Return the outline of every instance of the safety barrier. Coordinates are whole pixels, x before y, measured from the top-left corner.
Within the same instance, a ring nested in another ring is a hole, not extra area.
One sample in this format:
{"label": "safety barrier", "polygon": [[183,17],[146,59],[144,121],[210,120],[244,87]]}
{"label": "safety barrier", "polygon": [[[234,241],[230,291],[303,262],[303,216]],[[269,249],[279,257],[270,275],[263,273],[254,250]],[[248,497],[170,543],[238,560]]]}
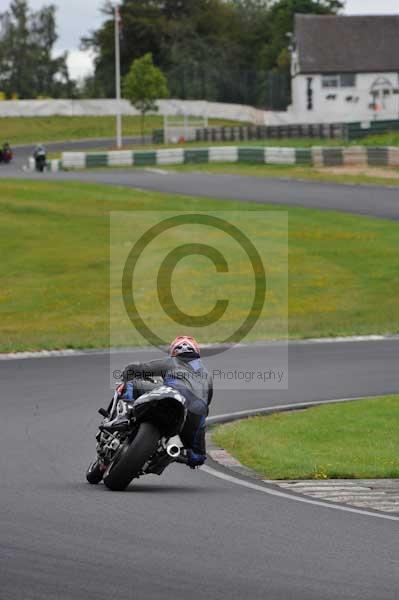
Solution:
{"label": "safety barrier", "polygon": [[[334,123],[332,124],[318,124],[276,125],[272,126],[260,125],[243,125],[216,127],[198,128],[193,131],[193,139],[198,142],[231,142],[257,140],[277,139],[284,138],[307,138],[330,139],[346,139],[347,135],[346,125],[341,123]],[[164,129],[154,129],[152,134],[153,144],[164,144]]]}
{"label": "safety barrier", "polygon": [[66,152],[62,154],[62,169],[78,169],[111,166],[146,166],[217,162],[228,162],[233,163],[240,162],[268,164],[312,164],[312,149],[304,149],[273,147],[242,147],[229,146],[225,147],[195,148],[177,148],[146,151],[114,151],[99,153]]}
{"label": "safety barrier", "polygon": [[[46,171],[55,172],[59,171],[63,169],[62,162],[61,160],[51,159],[53,160],[47,160],[47,161],[45,165],[45,169]],[[28,160],[28,162],[27,169],[33,171],[35,170],[35,160],[32,156]]]}
{"label": "safety barrier", "polygon": [[[365,146],[347,147],[317,147],[307,148],[267,147],[256,146],[248,147],[226,146],[220,147],[216,146],[207,148],[176,148],[142,151],[115,151],[94,153],[74,152],[63,152],[61,160],[48,161],[47,169],[51,171],[57,171],[61,169],[82,169],[100,167],[116,167],[169,165],[222,162],[260,164],[303,165],[319,167],[348,166],[382,166],[399,167],[399,147],[369,147]],[[34,170],[34,160],[30,159],[29,168]]]}
{"label": "safety barrier", "polygon": [[[9,100],[0,102],[0,117],[39,117],[59,115],[64,116],[115,116],[119,105],[122,114],[136,116],[141,113],[127,100],[122,99],[119,104],[116,100],[108,99],[89,99],[85,100],[55,99],[46,99],[44,100]],[[188,115],[196,117],[206,116],[210,118],[236,121],[263,124],[267,115],[266,111],[245,105],[213,102],[198,100],[165,99],[157,101],[158,112],[151,114],[170,115]]]}
{"label": "safety barrier", "polygon": [[380,147],[358,146],[350,146],[348,147],[321,147],[312,149],[313,165],[322,167],[335,166],[382,166],[399,167],[399,147]]}

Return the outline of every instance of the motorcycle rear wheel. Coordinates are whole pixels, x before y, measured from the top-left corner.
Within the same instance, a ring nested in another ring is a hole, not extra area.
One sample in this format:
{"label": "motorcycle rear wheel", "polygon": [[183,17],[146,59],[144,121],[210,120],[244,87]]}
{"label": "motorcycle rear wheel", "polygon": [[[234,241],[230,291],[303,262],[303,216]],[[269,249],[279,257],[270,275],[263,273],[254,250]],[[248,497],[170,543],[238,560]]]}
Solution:
{"label": "motorcycle rear wheel", "polygon": [[145,463],[149,460],[156,450],[161,436],[157,428],[151,423],[145,422],[140,424],[138,431],[131,444],[122,450],[121,454],[105,473],[103,480],[106,487],[113,491],[123,491],[140,472]]}

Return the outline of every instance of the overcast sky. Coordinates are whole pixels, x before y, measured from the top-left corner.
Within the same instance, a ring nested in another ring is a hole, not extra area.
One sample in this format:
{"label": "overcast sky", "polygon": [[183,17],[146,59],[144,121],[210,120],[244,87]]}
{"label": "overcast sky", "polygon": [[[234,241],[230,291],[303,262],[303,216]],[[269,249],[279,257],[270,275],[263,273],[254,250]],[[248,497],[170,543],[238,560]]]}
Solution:
{"label": "overcast sky", "polygon": [[[69,67],[71,75],[74,78],[84,75],[90,72],[92,68],[92,59],[89,54],[79,51],[80,38],[90,30],[98,28],[103,18],[100,9],[103,4],[103,0],[28,0],[32,9],[37,9],[45,5],[52,3],[58,7],[58,16],[57,20],[59,36],[57,47],[58,52],[68,50],[69,54]],[[399,14],[399,0],[346,0],[345,14]],[[7,9],[10,4],[10,0],[0,0],[0,12]]]}

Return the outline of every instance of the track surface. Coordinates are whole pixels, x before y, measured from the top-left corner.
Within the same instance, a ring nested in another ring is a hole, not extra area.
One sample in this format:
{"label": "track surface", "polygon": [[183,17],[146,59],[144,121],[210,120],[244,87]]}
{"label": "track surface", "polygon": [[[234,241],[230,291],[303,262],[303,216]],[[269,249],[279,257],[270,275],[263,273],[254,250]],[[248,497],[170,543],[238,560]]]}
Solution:
{"label": "track surface", "polygon": [[[106,355],[96,354],[78,357],[1,361],[0,368],[3,396],[0,429],[0,600],[161,599],[210,599],[241,598],[276,600],[397,600],[399,584],[399,548],[397,523],[268,496],[177,465],[169,469],[161,478],[146,477],[124,493],[116,494],[84,483],[84,471],[93,454],[97,407],[102,406],[109,387],[109,365]],[[217,392],[211,414],[284,403],[399,391],[398,355],[399,340],[290,345],[289,390],[263,393]],[[116,177],[118,182],[139,187],[179,185],[180,191],[191,182],[190,193],[216,196],[223,187],[223,196],[260,200],[263,186],[263,201],[296,201],[303,204],[339,208],[345,195],[351,211],[399,218],[398,191],[351,188],[242,179],[239,191],[233,177],[167,176],[151,179],[148,173],[84,174],[101,182]],[[246,347],[235,350],[237,361],[244,369],[259,364],[262,348]],[[212,368],[229,367],[223,354],[212,360]],[[120,355],[121,365],[140,356]]]}
{"label": "track surface", "polygon": [[[21,173],[22,166],[26,165],[33,150],[32,145],[18,147],[15,152],[15,159],[12,164],[0,168],[0,177],[15,177],[38,180],[46,179],[55,180],[73,180],[117,185],[182,194],[243,201],[253,201],[261,203],[281,204],[335,210],[396,220],[399,219],[399,187],[340,185],[305,181],[296,181],[274,178],[258,178],[229,175],[210,175],[203,173],[184,173],[168,172],[164,175],[148,170],[131,169],[114,171],[109,169],[77,172],[45,174]],[[103,140],[84,140],[72,142],[57,142],[46,144],[47,152],[66,151],[88,151],[103,145],[112,145],[113,139]],[[140,143],[140,137],[124,138],[124,143]]]}
{"label": "track surface", "polygon": [[145,171],[137,169],[121,170],[102,170],[46,174],[26,173],[22,174],[14,168],[0,169],[0,176],[12,177],[16,175],[21,178],[37,180],[48,179],[54,181],[65,180],[107,184],[172,193],[229,200],[254,201],[260,203],[281,204],[340,211],[395,220],[399,219],[399,188],[394,188],[371,186],[356,186],[329,184],[306,181],[290,181],[285,179],[265,178],[258,178],[230,175],[213,175],[202,173],[167,172],[163,174],[150,170]]}

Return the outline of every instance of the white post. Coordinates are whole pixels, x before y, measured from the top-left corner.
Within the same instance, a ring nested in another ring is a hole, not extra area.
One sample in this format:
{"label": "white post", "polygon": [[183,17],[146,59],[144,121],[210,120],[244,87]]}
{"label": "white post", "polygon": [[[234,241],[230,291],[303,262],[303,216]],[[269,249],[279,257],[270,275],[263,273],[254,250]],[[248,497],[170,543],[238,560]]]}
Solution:
{"label": "white post", "polygon": [[168,122],[168,116],[166,113],[164,116],[164,144],[168,144],[169,142]]}
{"label": "white post", "polygon": [[185,112],[184,114],[184,141],[189,141],[188,136],[189,138],[188,125],[188,116]]}
{"label": "white post", "polygon": [[116,144],[118,149],[122,148],[122,129],[121,106],[121,87],[120,64],[120,19],[119,6],[115,4],[115,72],[116,76],[115,80],[116,86]]}

